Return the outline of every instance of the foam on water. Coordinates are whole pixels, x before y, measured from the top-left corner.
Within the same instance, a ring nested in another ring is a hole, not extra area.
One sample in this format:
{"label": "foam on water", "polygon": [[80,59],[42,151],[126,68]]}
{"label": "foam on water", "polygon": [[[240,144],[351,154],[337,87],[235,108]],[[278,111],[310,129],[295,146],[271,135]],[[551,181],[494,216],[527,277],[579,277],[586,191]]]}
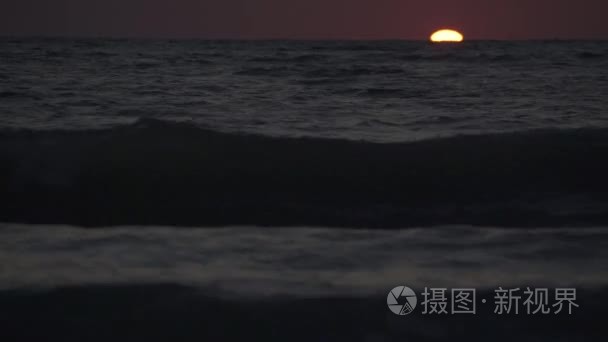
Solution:
{"label": "foam on water", "polygon": [[488,227],[453,226],[392,231],[313,228],[283,228],[235,227],[216,229],[185,229],[161,227],[126,227],[90,230],[66,226],[34,226],[2,224],[0,228],[0,258],[3,262],[0,272],[0,285],[3,289],[16,288],[42,288],[70,285],[97,284],[152,284],[165,282],[200,287],[216,294],[231,293],[247,296],[285,295],[299,297],[340,296],[364,296],[381,293],[395,286],[404,284],[414,287],[468,287],[491,288],[498,286],[581,286],[595,289],[608,285],[608,230],[600,228],[556,229],[504,229]]}

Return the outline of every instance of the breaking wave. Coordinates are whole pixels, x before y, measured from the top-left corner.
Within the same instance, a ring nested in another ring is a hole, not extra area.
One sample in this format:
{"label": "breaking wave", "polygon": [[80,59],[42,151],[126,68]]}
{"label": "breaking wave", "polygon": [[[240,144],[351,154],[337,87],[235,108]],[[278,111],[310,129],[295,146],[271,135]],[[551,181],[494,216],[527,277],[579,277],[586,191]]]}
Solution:
{"label": "breaking wave", "polygon": [[79,131],[1,131],[0,136],[0,200],[5,204],[0,209],[0,220],[16,222],[66,223],[90,226],[129,224],[214,225],[248,224],[271,225],[310,225],[370,227],[401,227],[438,224],[479,224],[519,226],[546,225],[586,225],[608,222],[608,130],[602,129],[546,130],[454,137],[403,143],[380,143],[312,138],[265,137],[248,134],[215,132],[184,123],[175,123],[146,119],[130,125],[101,130]]}

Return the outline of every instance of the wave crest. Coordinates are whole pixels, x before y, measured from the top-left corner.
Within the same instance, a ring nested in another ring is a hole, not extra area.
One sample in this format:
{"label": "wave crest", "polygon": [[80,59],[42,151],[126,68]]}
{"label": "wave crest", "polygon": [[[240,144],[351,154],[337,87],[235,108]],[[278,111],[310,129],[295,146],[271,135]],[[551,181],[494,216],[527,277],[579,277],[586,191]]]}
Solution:
{"label": "wave crest", "polygon": [[406,143],[378,143],[310,138],[282,138],[210,131],[187,123],[173,123],[143,118],[132,125],[92,131],[3,131],[0,135],[0,201],[9,204],[0,207],[0,221],[10,221],[91,225],[136,224],[215,225],[232,224],[355,226],[401,227],[431,224],[477,224],[523,226],[536,225],[593,224],[608,222],[608,160],[608,129],[547,130],[491,135],[463,136]]}

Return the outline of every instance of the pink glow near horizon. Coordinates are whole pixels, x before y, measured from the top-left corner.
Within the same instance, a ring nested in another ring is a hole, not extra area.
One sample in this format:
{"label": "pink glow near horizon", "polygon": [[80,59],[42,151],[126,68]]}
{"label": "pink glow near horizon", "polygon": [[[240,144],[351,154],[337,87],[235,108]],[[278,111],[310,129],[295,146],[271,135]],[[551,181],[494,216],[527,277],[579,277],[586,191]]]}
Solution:
{"label": "pink glow near horizon", "polygon": [[447,27],[458,29],[469,39],[608,39],[608,21],[604,18],[608,10],[608,0],[444,0],[420,1],[396,0],[158,0],[8,0],[0,3],[0,35],[58,35],[205,38],[234,38],[241,39],[264,38],[319,39],[426,39],[436,29]]}

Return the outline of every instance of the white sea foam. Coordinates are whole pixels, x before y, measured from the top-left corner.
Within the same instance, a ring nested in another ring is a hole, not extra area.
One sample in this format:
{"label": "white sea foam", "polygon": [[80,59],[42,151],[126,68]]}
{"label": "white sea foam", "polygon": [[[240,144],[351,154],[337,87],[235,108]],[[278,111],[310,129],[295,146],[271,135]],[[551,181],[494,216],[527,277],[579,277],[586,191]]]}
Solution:
{"label": "white sea foam", "polygon": [[249,295],[288,295],[292,296],[343,295],[363,295],[380,292],[397,285],[440,287],[549,286],[579,286],[598,287],[608,284],[608,231],[604,228],[513,229],[459,226],[396,230],[361,230],[318,228],[276,228],[242,227],[208,229],[153,227],[124,227],[100,229],[87,229],[65,226],[38,226],[2,224],[0,228],[0,288],[44,287],[90,284],[151,283],[166,282],[198,286],[216,291]]}

